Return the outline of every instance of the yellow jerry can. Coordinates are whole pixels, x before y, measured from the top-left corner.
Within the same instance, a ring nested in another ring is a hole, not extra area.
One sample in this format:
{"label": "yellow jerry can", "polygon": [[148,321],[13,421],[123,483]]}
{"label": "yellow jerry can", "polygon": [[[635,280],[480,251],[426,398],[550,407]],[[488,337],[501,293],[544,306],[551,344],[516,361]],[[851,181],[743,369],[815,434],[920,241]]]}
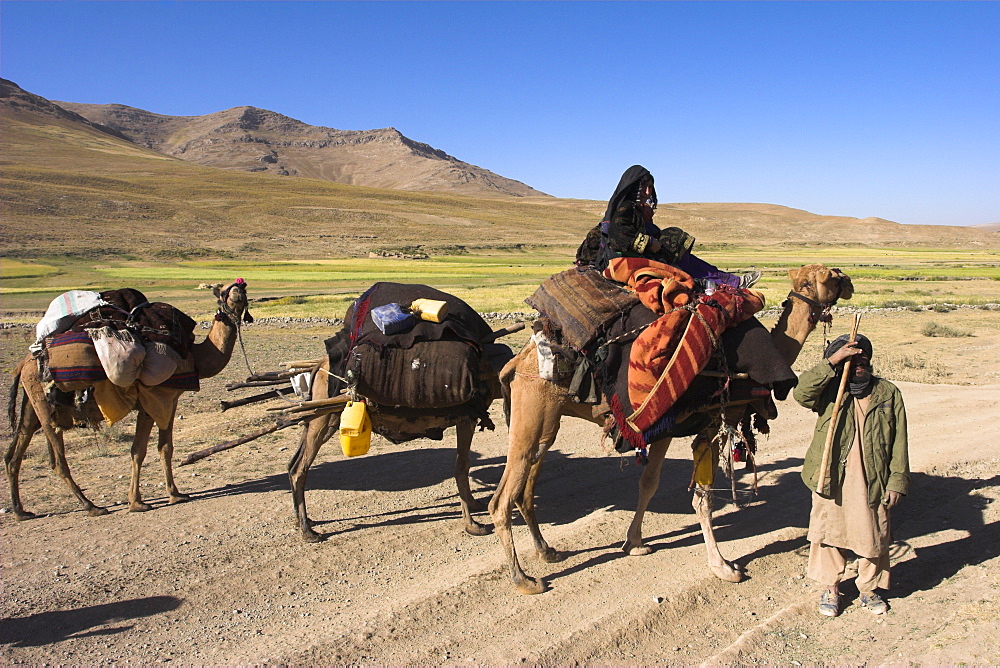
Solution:
{"label": "yellow jerry can", "polygon": [[410,306],[410,311],[425,321],[440,323],[447,315],[448,311],[448,306],[447,302],[439,300],[434,300],[421,298],[413,301]]}
{"label": "yellow jerry can", "polygon": [[340,427],[340,441],[344,455],[350,457],[358,456],[366,454],[370,448],[371,438],[371,423],[364,401],[348,402],[341,416]]}

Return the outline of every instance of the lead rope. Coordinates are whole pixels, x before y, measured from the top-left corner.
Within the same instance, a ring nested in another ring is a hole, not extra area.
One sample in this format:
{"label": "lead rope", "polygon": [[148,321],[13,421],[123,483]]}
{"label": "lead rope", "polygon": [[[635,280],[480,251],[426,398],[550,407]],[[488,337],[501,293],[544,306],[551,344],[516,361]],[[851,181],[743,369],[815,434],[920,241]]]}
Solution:
{"label": "lead rope", "polygon": [[242,336],[242,318],[229,306],[226,297],[219,297],[219,314],[228,318],[236,329],[239,346],[241,350],[246,367],[251,376],[256,375],[250,364]]}
{"label": "lead rope", "polygon": [[237,339],[243,355],[244,361],[250,375],[252,376],[256,374],[251,367],[242,337],[242,328],[240,320],[237,318],[236,330],[237,328]]}

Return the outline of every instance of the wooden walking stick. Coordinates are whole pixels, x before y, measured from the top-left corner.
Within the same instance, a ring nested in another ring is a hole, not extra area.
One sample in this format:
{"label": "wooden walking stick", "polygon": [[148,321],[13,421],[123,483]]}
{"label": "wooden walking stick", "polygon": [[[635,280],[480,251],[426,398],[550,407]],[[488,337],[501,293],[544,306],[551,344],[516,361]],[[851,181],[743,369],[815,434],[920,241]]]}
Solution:
{"label": "wooden walking stick", "polygon": [[[819,473],[819,477],[815,491],[821,494],[825,486],[832,452],[832,444],[835,434],[839,410],[850,374],[852,365],[852,356],[845,359],[844,367],[832,413],[824,447],[822,462]],[[848,346],[856,343],[858,329],[861,316],[859,311],[856,315]]]}

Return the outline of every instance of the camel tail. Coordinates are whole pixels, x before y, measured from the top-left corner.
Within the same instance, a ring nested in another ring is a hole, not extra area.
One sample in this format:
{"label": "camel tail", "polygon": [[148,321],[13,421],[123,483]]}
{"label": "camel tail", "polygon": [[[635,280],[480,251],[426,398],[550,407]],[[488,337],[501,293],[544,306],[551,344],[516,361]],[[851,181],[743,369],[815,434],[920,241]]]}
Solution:
{"label": "camel tail", "polygon": [[9,391],[8,410],[8,417],[12,432],[16,434],[19,427],[17,416],[17,399],[20,387],[20,376],[26,360],[22,360],[15,368],[13,372],[13,380]]}

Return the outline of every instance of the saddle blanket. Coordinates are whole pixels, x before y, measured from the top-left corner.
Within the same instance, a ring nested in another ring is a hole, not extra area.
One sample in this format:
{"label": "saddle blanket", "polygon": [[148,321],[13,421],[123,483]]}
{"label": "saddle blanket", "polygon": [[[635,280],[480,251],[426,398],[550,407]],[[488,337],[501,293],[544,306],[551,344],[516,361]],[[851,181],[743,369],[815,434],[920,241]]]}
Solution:
{"label": "saddle blanket", "polygon": [[545,280],[525,302],[541,314],[559,325],[562,331],[563,340],[575,349],[584,351],[597,335],[614,319],[630,309],[639,299],[635,292],[605,278],[597,271],[589,267],[575,267],[556,274]]}

